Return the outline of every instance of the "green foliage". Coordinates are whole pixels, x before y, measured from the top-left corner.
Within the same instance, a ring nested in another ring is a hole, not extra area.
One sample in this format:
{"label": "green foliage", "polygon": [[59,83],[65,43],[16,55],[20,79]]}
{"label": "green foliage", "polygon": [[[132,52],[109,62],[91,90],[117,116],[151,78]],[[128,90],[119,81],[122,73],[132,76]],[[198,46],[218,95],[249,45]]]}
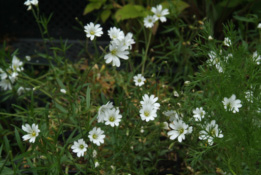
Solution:
{"label": "green foliage", "polygon": [[129,4],[122,7],[122,8],[116,11],[115,16],[115,17],[118,22],[122,20],[131,19],[140,17],[144,17],[148,14],[147,13],[145,10],[143,6],[137,5],[133,5]]}

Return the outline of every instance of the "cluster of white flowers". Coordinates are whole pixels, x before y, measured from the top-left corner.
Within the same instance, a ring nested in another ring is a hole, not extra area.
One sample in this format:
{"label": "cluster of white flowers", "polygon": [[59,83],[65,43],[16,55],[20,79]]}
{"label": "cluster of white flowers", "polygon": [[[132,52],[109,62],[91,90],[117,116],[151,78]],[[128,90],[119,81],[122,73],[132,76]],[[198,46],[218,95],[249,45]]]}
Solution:
{"label": "cluster of white flowers", "polygon": [[119,108],[114,108],[113,104],[111,103],[113,102],[109,102],[105,105],[102,105],[99,109],[97,118],[99,123],[101,123],[105,122],[105,125],[109,125],[113,127],[115,126],[119,126],[119,124],[121,120],[122,116],[119,112]]}
{"label": "cluster of white flowers", "polygon": [[143,99],[144,100],[140,102],[142,106],[142,107],[139,112],[140,112],[140,115],[141,119],[146,121],[147,122],[151,120],[154,120],[157,116],[157,110],[159,109],[160,105],[161,104],[157,103],[158,97],[153,96],[155,95],[150,95],[146,94],[142,97]]}
{"label": "cluster of white flowers", "polygon": [[15,56],[13,56],[12,61],[12,65],[8,68],[4,70],[0,68],[0,75],[1,79],[0,83],[0,87],[5,90],[10,90],[12,89],[12,85],[15,81],[17,79],[18,73],[24,70],[23,66],[23,62],[22,62]]}
{"label": "cluster of white flowers", "polygon": [[212,120],[210,123],[205,126],[206,129],[199,132],[199,139],[202,140],[207,140],[209,145],[213,145],[214,139],[217,138],[223,138],[223,136],[222,131],[218,129],[218,125],[217,125],[215,120]]}
{"label": "cluster of white flowers", "polygon": [[28,6],[28,9],[26,10],[31,10],[32,8],[32,6],[37,6],[38,4],[38,0],[26,0],[24,3],[24,5]]}
{"label": "cluster of white flowers", "polygon": [[239,112],[239,108],[243,107],[242,106],[241,101],[242,100],[236,99],[236,95],[233,94],[230,98],[225,97],[223,101],[222,102],[224,105],[225,110],[232,111],[234,113]]}
{"label": "cluster of white flowers", "polygon": [[[105,55],[104,59],[107,64],[112,63],[113,66],[119,67],[120,65],[120,60],[119,58],[126,60],[130,57],[128,57],[129,52],[128,50],[132,48],[132,44],[136,43],[135,42],[133,38],[133,34],[129,32],[125,36],[124,32],[119,29],[115,27],[111,27],[108,31],[108,34],[111,40],[110,44],[109,45],[109,53]],[[91,39],[92,40],[96,37],[100,37],[103,33],[102,29],[99,24],[94,25],[92,22],[83,27],[86,34],[86,37]]]}
{"label": "cluster of white flowers", "polygon": [[[216,52],[212,51],[209,52],[208,55],[210,59],[208,60],[207,61],[208,65],[213,66],[215,66],[217,70],[221,73],[224,72],[224,68],[223,68],[225,63],[227,62],[229,58],[233,58],[233,55],[231,53],[227,55],[223,56],[225,55],[222,55],[222,51],[221,49],[218,55]],[[223,59],[223,60],[221,59],[222,57]]]}
{"label": "cluster of white flowers", "polygon": [[133,79],[135,83],[136,86],[140,86],[144,85],[144,83],[146,79],[144,78],[145,77],[140,74],[139,74],[135,76],[134,75]]}
{"label": "cluster of white flowers", "polygon": [[164,111],[163,114],[164,115],[167,117],[168,117],[169,121],[171,122],[181,119],[181,117],[184,115],[180,114],[180,116],[177,111],[173,110],[166,110],[168,111]]}
{"label": "cluster of white flowers", "polygon": [[153,16],[149,15],[148,16],[144,18],[144,26],[147,28],[152,28],[154,24],[157,20],[160,20],[162,22],[166,22],[166,20],[167,20],[165,16],[169,14],[169,10],[167,9],[163,9],[162,5],[157,5],[156,7],[152,7],[151,11],[152,11],[154,15]]}

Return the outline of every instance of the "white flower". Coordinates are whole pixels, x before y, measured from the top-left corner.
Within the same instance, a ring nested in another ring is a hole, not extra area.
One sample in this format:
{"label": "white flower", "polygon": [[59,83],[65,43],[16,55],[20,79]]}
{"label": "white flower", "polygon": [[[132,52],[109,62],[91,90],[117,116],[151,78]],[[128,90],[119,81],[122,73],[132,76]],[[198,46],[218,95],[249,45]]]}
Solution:
{"label": "white flower", "polygon": [[37,125],[33,123],[31,127],[29,124],[22,125],[22,130],[23,130],[29,134],[25,135],[22,137],[24,141],[29,140],[29,142],[34,143],[36,138],[39,134],[40,130],[38,129],[38,125]]}
{"label": "white flower", "polygon": [[170,125],[166,122],[163,122],[163,129],[168,130],[170,129],[168,125]]}
{"label": "white flower", "polygon": [[162,5],[157,5],[155,9],[155,7],[152,7],[151,11],[154,13],[154,17],[157,21],[158,19],[162,22],[166,22],[166,18],[165,16],[169,14],[169,13],[168,9],[162,9]]}
{"label": "white flower", "polygon": [[176,111],[172,110],[167,110],[169,111],[164,111],[163,114],[168,117],[168,119],[172,122],[180,119],[178,113]]}
{"label": "white flower", "polygon": [[140,115],[141,119],[146,121],[147,122],[151,120],[154,120],[157,116],[157,112],[156,114],[157,110],[152,106],[154,105],[150,105],[148,104],[146,105],[142,105],[144,106],[140,109],[139,113],[140,111]]}
{"label": "white flower", "polygon": [[28,61],[32,60],[31,59],[31,57],[27,55],[26,57],[25,55],[25,59]]}
{"label": "white flower", "polygon": [[66,94],[66,90],[64,89],[60,89],[60,92]]}
{"label": "white flower", "polygon": [[119,46],[123,47],[124,50],[127,50],[132,48],[132,44],[136,43],[135,42],[132,37],[133,37],[133,34],[129,32],[125,37],[124,35],[124,38],[120,40],[118,39],[114,39],[116,40],[111,41],[111,43],[115,43],[118,47]]}
{"label": "white flower", "polygon": [[253,91],[250,90],[245,92],[245,97],[247,100],[248,101],[252,103],[253,103]]}
{"label": "white flower", "polygon": [[84,154],[87,150],[88,145],[86,143],[83,139],[79,139],[78,141],[74,141],[74,145],[71,147],[73,152],[76,153],[77,153],[77,157],[85,156],[84,155]]}
{"label": "white flower", "polygon": [[32,9],[32,5],[37,6],[38,4],[38,0],[26,0],[24,3],[24,5],[28,6],[28,9],[26,10],[31,10]]}
{"label": "white flower", "polygon": [[199,132],[199,139],[202,140],[207,140],[209,144],[209,145],[213,145],[213,142],[214,138],[222,138],[223,136],[222,131],[218,130],[218,125],[217,125],[215,120],[212,120],[211,123],[210,123],[206,125],[206,129],[202,131]]}
{"label": "white flower", "polygon": [[128,58],[128,56],[127,56],[129,53],[130,52],[126,51],[124,46],[117,45],[115,42],[112,42],[109,46],[110,53],[106,54],[104,58],[107,61],[105,61],[107,64],[112,62],[112,65],[118,67],[120,66],[120,59],[118,58],[123,58],[121,59],[127,60]]}
{"label": "white flower", "polygon": [[156,22],[156,18],[153,16],[146,16],[148,17],[144,18],[144,26],[147,28],[152,28],[155,22]]}
{"label": "white flower", "polygon": [[196,121],[200,121],[204,118],[205,112],[202,107],[198,108],[197,108],[193,110],[193,115],[194,113],[193,117],[194,117]]}
{"label": "white flower", "polygon": [[253,54],[253,58],[254,62],[257,62],[255,63],[259,65],[261,62],[261,55],[258,54],[256,50]]}
{"label": "white flower", "polygon": [[23,69],[22,65],[23,67],[23,62],[21,62],[16,56],[13,56],[12,62],[12,66],[11,66],[13,70],[13,71],[18,72],[22,71]]}
{"label": "white flower", "polygon": [[20,95],[26,91],[30,91],[32,89],[30,88],[19,87],[17,91],[17,94]]}
{"label": "white flower", "polygon": [[4,79],[0,81],[0,87],[4,90],[11,90],[12,89],[12,85],[10,80],[8,79]]}
{"label": "white flower", "polygon": [[119,126],[119,122],[121,121],[122,115],[118,113],[120,112],[118,108],[116,109],[114,108],[109,110],[106,112],[105,123],[105,125],[109,125],[113,127],[115,126]]}
{"label": "white flower", "polygon": [[103,34],[102,27],[101,29],[100,24],[93,25],[95,24],[91,22],[91,23],[86,25],[85,27],[84,25],[84,30],[86,34],[86,37],[90,38],[90,40],[92,40],[96,37],[95,36],[99,37]]}
{"label": "white flower", "polygon": [[151,106],[156,110],[158,110],[160,106],[160,104],[158,103],[156,103],[158,99],[158,97],[156,97],[153,95],[149,96],[146,94],[142,97],[143,99],[143,101],[139,102],[143,105],[141,106],[145,106],[149,105],[147,106]]}
{"label": "white flower", "polygon": [[119,29],[115,27],[111,28],[110,27],[110,31],[109,29],[108,32],[109,37],[113,40],[117,40],[116,39],[120,40],[124,39],[124,35],[123,31],[122,31]]}
{"label": "white flower", "polygon": [[178,138],[178,141],[181,142],[185,139],[185,135],[191,133],[192,131],[192,127],[190,127],[181,120],[178,120],[174,121],[175,122],[169,124],[170,128],[174,129],[172,130],[167,133],[171,140],[173,140],[177,138]]}
{"label": "white flower", "polygon": [[211,66],[215,66],[220,73],[223,72],[223,69],[221,60],[217,54],[213,51],[210,51],[208,55],[210,58],[211,59],[207,60],[207,63]]}
{"label": "white flower", "polygon": [[97,151],[95,150],[94,149],[92,155],[93,153],[93,158],[96,158],[97,156]]}
{"label": "white flower", "polygon": [[208,37],[208,40],[213,40],[213,38],[210,34]]}
{"label": "white flower", "polygon": [[259,29],[261,29],[261,23],[259,23],[257,27]]}
{"label": "white flower", "polygon": [[94,127],[89,133],[88,138],[89,136],[90,141],[97,145],[98,146],[100,146],[101,143],[104,143],[104,137],[105,139],[104,131],[99,128]]}
{"label": "white flower", "polygon": [[223,101],[221,102],[224,104],[224,108],[229,111],[232,111],[234,113],[239,112],[239,108],[242,107],[241,102],[242,101],[235,98],[237,97],[233,94],[229,99],[225,97]]}
{"label": "white flower", "polygon": [[133,77],[133,78],[136,86],[140,86],[144,85],[144,83],[146,79],[140,74],[137,75]]}
{"label": "white flower", "polygon": [[142,125],[140,131],[142,133],[144,133],[144,127]]}
{"label": "white flower", "polygon": [[95,161],[95,168],[99,166],[99,162],[97,161]]}
{"label": "white flower", "polygon": [[230,47],[232,44],[231,40],[229,39],[231,38],[225,37],[223,43],[225,46]]}
{"label": "white flower", "polygon": [[99,123],[101,123],[105,121],[107,111],[113,108],[113,106],[112,102],[107,102],[107,104],[106,105],[102,105],[99,109],[98,111],[98,115],[97,118]]}
{"label": "white flower", "polygon": [[174,91],[173,94],[175,97],[179,97],[179,95],[177,91]]}

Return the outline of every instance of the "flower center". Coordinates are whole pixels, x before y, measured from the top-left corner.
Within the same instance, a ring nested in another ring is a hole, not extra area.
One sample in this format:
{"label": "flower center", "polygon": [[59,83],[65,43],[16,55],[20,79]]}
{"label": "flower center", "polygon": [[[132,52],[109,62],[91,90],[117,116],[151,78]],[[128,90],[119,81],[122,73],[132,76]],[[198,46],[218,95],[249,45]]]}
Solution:
{"label": "flower center", "polygon": [[184,131],[184,128],[182,128],[178,130],[181,135]]}
{"label": "flower center", "polygon": [[92,137],[94,138],[92,139],[97,139],[98,136],[95,134],[94,133]]}
{"label": "flower center", "polygon": [[201,117],[205,114],[203,112],[200,113]]}
{"label": "flower center", "polygon": [[36,136],[36,132],[34,130],[31,135],[34,137]]}
{"label": "flower center", "polygon": [[[12,70],[10,69],[9,69],[6,71],[10,74],[12,74]],[[16,66],[14,66],[15,71],[16,70]]]}
{"label": "flower center", "polygon": [[111,51],[112,56],[113,55],[116,55],[117,51],[115,49]]}
{"label": "flower center", "polygon": [[150,114],[150,112],[146,111],[144,111],[144,114],[147,118]]}
{"label": "flower center", "polygon": [[79,147],[80,149],[84,149],[84,145],[83,147],[82,143]]}
{"label": "flower center", "polygon": [[114,116],[110,116],[109,119],[110,122],[114,122],[115,121],[115,117]]}
{"label": "flower center", "polygon": [[90,34],[93,35],[96,33],[94,31],[90,31]]}
{"label": "flower center", "polygon": [[210,136],[215,136],[216,134],[216,133],[215,129],[212,129],[210,133],[212,135]]}
{"label": "flower center", "polygon": [[151,23],[152,23],[152,19],[148,19],[148,22]]}
{"label": "flower center", "polygon": [[157,14],[157,18],[158,16],[160,19],[161,15],[162,14]]}
{"label": "flower center", "polygon": [[141,82],[141,79],[138,79],[138,82]]}
{"label": "flower center", "polygon": [[227,105],[227,107],[230,111],[232,108],[230,101]]}

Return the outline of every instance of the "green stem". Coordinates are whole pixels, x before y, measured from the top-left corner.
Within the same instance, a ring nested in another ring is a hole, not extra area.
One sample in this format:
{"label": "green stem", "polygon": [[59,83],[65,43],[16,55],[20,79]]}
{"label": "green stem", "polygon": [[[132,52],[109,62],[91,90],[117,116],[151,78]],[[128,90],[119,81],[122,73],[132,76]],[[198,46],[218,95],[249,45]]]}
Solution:
{"label": "green stem", "polygon": [[146,61],[148,56],[147,57],[148,53],[148,52],[151,40],[152,32],[150,29],[148,41],[146,43],[146,47],[145,54],[143,58],[142,69],[142,74],[144,74],[144,70]]}

